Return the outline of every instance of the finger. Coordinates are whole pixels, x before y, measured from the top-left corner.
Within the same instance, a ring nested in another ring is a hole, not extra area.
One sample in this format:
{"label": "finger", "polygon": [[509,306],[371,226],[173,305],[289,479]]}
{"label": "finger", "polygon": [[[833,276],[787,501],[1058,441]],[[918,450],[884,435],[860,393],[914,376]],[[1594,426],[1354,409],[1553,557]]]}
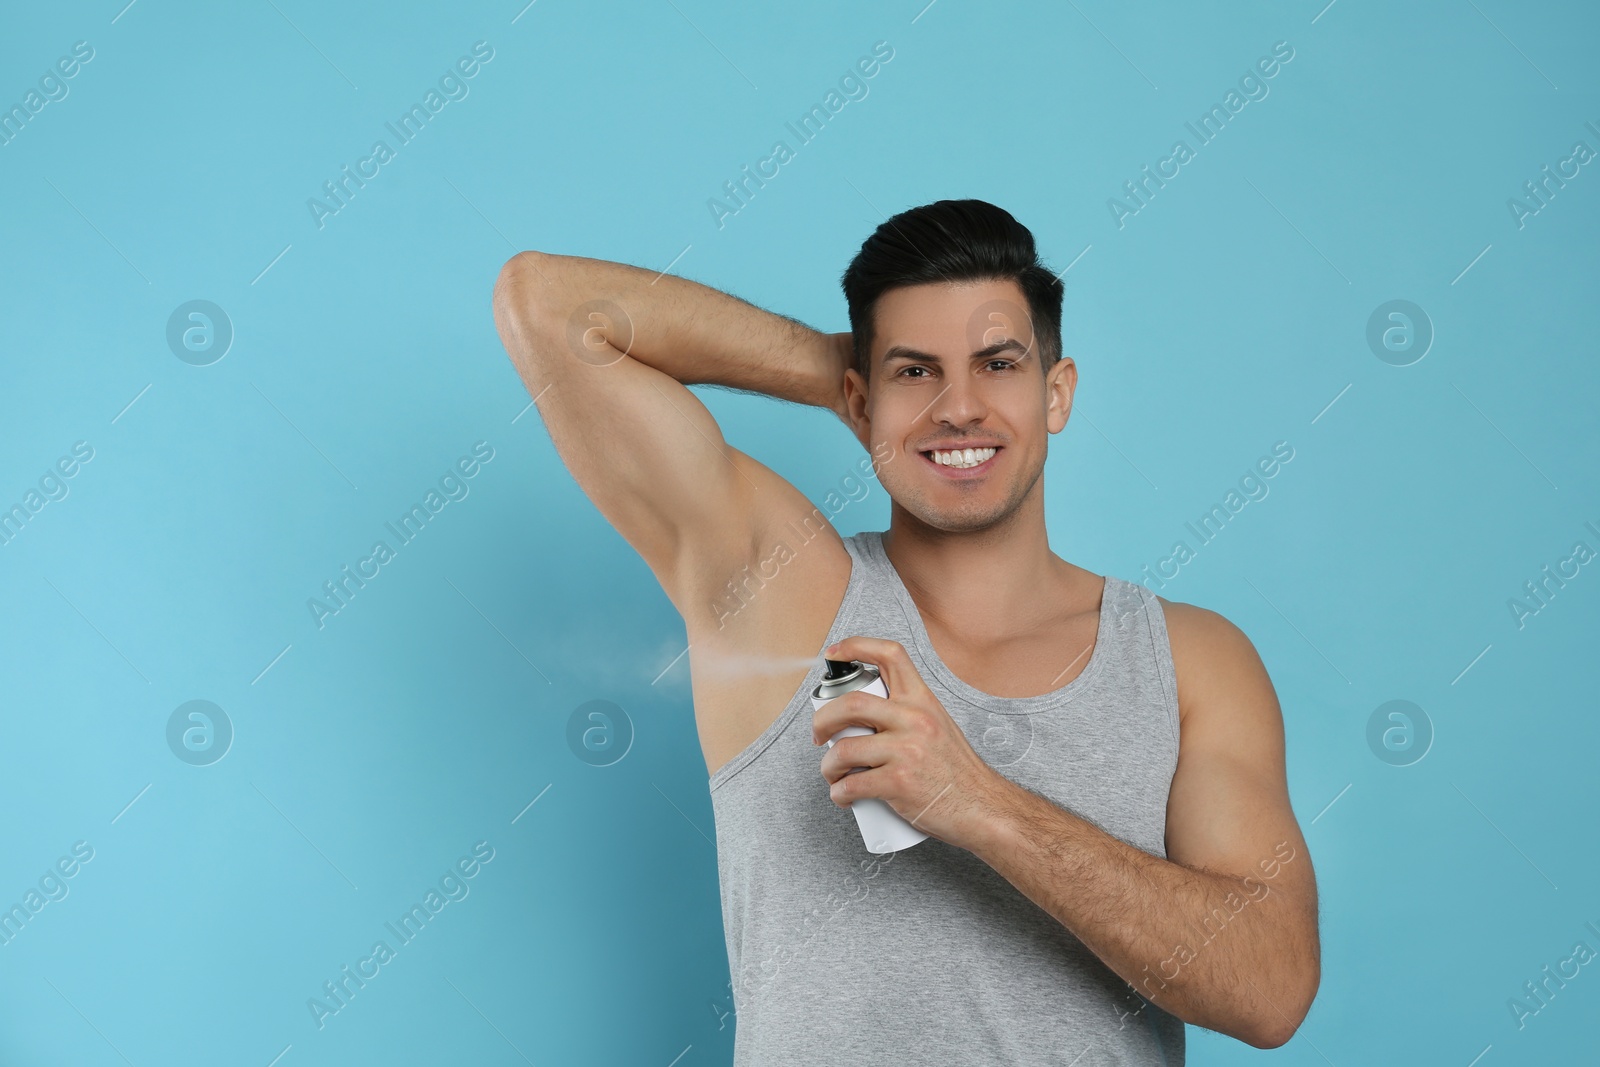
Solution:
{"label": "finger", "polygon": [[902,644],[896,641],[860,636],[850,636],[824,650],[825,658],[837,660],[859,660],[877,666],[891,695],[915,698],[927,695],[929,691]]}
{"label": "finger", "polygon": [[858,773],[846,774],[829,785],[830,800],[841,808],[847,808],[857,800],[872,797],[881,797],[890,779],[885,776],[891,773],[881,768],[869,768]]}
{"label": "finger", "polygon": [[814,745],[822,744],[847,726],[858,725],[881,731],[894,725],[897,720],[890,699],[859,690],[855,690],[833,699],[814,712],[812,732]]}
{"label": "finger", "polygon": [[823,778],[831,784],[846,775],[884,765],[892,755],[880,734],[847,737],[837,741],[821,760],[820,769]]}

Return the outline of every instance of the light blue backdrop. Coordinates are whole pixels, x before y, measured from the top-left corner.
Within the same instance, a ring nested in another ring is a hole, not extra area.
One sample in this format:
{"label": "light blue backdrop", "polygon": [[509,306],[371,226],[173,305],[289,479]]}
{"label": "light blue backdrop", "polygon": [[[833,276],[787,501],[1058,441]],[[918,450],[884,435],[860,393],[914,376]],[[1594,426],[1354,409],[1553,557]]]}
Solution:
{"label": "light blue backdrop", "polygon": [[[237,4],[98,1],[8,8],[0,44],[4,387],[0,394],[0,507],[14,510],[0,552],[4,763],[0,906],[16,905],[0,947],[0,1062],[7,1064],[728,1063],[734,1035],[704,763],[694,734],[681,622],[643,565],[573,485],[494,334],[488,294],[502,261],[526,247],[667,268],[831,331],[847,328],[838,275],[885,216],[938,198],[980,196],[1016,213],[1066,280],[1065,347],[1081,368],[1077,408],[1048,460],[1048,522],[1057,553],[1228,615],[1261,649],[1285,709],[1292,796],[1321,879],[1324,980],[1296,1039],[1271,1055],[1191,1027],[1191,1064],[1546,1064],[1595,1056],[1600,967],[1561,961],[1600,942],[1594,649],[1600,581],[1595,419],[1600,116],[1593,8],[1490,0],[1203,5],[893,3],[762,6],[702,3]],[[863,453],[830,414],[702,389],[729,438],[821,501]],[[1294,454],[1206,545],[1187,529],[1281,441]],[[808,144],[787,129],[880,41],[893,51]],[[395,552],[320,626],[307,604],[382,539]],[[794,156],[720,224],[709,202],[781,139]],[[594,699],[615,703],[618,734],[598,756],[568,732],[575,710]],[[836,518],[844,534],[888,523],[877,485]],[[1125,192],[1182,139],[1192,155],[1137,201]],[[417,504],[438,509],[409,544],[386,528]],[[339,1007],[323,990],[349,967],[373,975]],[[1187,128],[1216,104],[1228,121],[1208,144]],[[428,118],[407,143],[388,129],[416,103]],[[323,191],[347,166],[368,176],[336,202]],[[1240,83],[1276,45],[1293,58]],[[388,930],[422,903],[411,942]]]}

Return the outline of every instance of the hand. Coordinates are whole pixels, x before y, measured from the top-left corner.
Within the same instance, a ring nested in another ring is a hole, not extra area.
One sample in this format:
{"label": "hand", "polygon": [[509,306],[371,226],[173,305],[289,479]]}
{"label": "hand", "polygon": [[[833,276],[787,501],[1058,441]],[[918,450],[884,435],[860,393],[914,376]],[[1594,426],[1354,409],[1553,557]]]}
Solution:
{"label": "hand", "polygon": [[864,797],[879,797],[919,830],[964,849],[984,839],[990,817],[1010,783],[975,752],[961,730],[919,676],[901,643],[858,636],[845,639],[823,651],[827,659],[866,661],[879,667],[890,696],[886,698],[856,690],[834,699],[813,714],[813,743],[821,745],[852,723],[875,728],[876,734],[840,738],[822,759],[820,768],[833,802],[843,808]]}

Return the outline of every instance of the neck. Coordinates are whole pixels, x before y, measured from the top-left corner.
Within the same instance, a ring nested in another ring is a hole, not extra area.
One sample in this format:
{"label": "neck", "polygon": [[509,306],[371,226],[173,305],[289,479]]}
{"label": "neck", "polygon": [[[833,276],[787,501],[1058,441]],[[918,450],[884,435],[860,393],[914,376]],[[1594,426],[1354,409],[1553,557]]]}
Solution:
{"label": "neck", "polygon": [[893,503],[890,528],[883,536],[884,550],[922,615],[943,627],[997,640],[1027,629],[1059,610],[1060,597],[1051,594],[1066,583],[1070,567],[1050,550],[1043,512],[1042,493],[1030,493],[1019,509],[995,525],[980,530],[951,532],[931,526]]}

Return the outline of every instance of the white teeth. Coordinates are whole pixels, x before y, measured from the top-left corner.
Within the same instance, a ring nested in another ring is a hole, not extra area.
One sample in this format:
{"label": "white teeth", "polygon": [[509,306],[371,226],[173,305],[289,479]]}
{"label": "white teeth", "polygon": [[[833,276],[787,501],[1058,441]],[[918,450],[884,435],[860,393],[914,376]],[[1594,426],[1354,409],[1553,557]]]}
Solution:
{"label": "white teeth", "polygon": [[992,448],[985,448],[942,451],[936,451],[932,453],[934,461],[940,464],[958,468],[970,468],[985,462],[995,454],[998,449]]}

